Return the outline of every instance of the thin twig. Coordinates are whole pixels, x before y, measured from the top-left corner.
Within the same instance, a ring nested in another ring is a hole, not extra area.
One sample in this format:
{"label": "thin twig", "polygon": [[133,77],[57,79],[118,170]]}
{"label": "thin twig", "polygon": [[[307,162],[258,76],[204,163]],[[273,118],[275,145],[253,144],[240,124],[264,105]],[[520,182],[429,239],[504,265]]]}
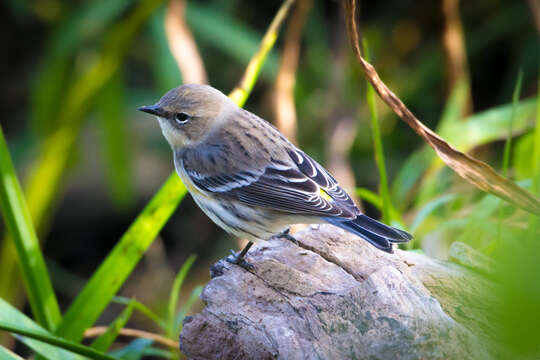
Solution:
{"label": "thin twig", "polygon": [[529,192],[499,174],[489,165],[466,154],[457,150],[417,119],[414,115],[394,93],[385,85],[372,65],[363,58],[359,45],[359,40],[355,15],[356,0],[345,0],[347,27],[350,41],[356,56],[362,67],[364,73],[383,101],[405,122],[436,151],[437,155],[452,169],[459,175],[481,190],[497,196],[527,211],[540,215],[540,202]]}
{"label": "thin twig", "polygon": [[[138,338],[143,338],[152,340],[162,345],[176,349],[178,348],[178,343],[175,341],[158,334],[153,333],[141,330],[128,328],[123,328],[119,330],[119,334],[123,336],[133,337]],[[107,331],[108,327],[104,326],[98,326],[87,329],[84,333],[84,338],[92,338],[101,335]]]}
{"label": "thin twig", "polygon": [[274,94],[274,104],[275,122],[278,129],[290,140],[296,144],[297,120],[294,99],[294,90],[296,78],[296,73],[299,59],[300,47],[300,43],[302,32],[308,13],[312,6],[312,0],[298,0],[287,29],[280,67],[276,80]]}
{"label": "thin twig", "polygon": [[243,106],[254,85],[263,63],[267,55],[272,48],[278,36],[279,29],[284,21],[291,6],[295,0],[286,0],[282,5],[278,11],[263,38],[257,52],[250,61],[242,78],[239,83],[231,92],[229,96],[232,100],[240,106]]}
{"label": "thin twig", "polygon": [[202,84],[207,83],[207,79],[206,72],[195,41],[185,21],[186,3],[182,0],[170,0],[165,19],[165,29],[170,50],[177,63],[182,75],[183,83],[197,83]]}

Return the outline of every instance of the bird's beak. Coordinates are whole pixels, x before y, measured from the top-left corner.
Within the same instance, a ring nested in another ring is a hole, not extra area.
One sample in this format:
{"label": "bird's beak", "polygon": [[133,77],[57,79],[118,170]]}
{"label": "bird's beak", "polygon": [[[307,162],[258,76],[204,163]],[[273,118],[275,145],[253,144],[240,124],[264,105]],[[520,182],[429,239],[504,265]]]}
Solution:
{"label": "bird's beak", "polygon": [[137,109],[140,111],[141,111],[154,115],[163,117],[164,115],[164,111],[157,105],[152,105],[148,106],[143,106]]}

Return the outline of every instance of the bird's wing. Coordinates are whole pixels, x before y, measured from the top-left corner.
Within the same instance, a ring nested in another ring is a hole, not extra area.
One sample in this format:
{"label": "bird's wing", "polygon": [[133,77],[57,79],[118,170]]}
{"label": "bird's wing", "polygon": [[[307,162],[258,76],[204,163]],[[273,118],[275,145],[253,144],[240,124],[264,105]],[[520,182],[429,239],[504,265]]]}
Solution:
{"label": "bird's wing", "polygon": [[[229,168],[235,171],[222,171],[217,173],[203,170],[206,166],[200,166],[201,156],[190,157],[189,153],[184,154],[181,162],[185,171],[195,185],[202,191],[223,197],[235,199],[248,205],[269,208],[279,211],[303,215],[309,215],[327,217],[337,217],[349,219],[355,218],[360,212],[346,192],[340,188],[336,180],[320,165],[303,152],[291,146],[286,152],[290,158],[285,161],[276,161],[270,160],[256,167],[251,167],[238,168],[238,164],[231,164]],[[223,157],[221,161],[233,161]]]}

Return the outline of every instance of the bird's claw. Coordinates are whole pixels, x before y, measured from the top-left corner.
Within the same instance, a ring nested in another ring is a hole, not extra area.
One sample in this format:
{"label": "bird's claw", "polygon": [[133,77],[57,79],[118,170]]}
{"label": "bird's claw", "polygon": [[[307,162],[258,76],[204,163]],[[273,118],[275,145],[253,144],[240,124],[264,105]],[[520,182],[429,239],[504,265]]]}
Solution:
{"label": "bird's claw", "polygon": [[246,270],[254,270],[254,266],[246,261],[244,257],[240,257],[235,251],[231,250],[231,255],[227,256],[225,260],[230,263],[233,264],[237,265],[245,269]]}
{"label": "bird's claw", "polygon": [[299,244],[297,239],[290,234],[290,228],[287,228],[287,229],[280,233],[274,236],[277,238],[285,239],[290,241],[294,243],[294,244],[298,246]]}

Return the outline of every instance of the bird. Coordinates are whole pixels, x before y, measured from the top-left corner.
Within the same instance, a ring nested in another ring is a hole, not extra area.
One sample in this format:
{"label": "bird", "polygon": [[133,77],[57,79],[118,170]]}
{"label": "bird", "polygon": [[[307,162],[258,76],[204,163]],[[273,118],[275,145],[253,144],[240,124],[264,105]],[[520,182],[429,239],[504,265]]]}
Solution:
{"label": "bird", "polygon": [[247,245],[238,253],[233,252],[226,260],[245,267],[253,267],[243,259],[254,242],[280,237],[295,241],[288,231],[293,224],[317,224],[328,223],[352,233],[379,249],[389,253],[393,252],[392,244],[406,242],[412,239],[412,235],[404,231],[384,224],[362,213],[345,190],[341,188],[335,178],[319,163],[293,144],[272,125],[256,115],[238,106],[222,92],[208,85],[194,84],[185,84],[168,91],[155,105],[143,106],[137,110],[154,115],[158,121],[163,135],[172,149],[176,171],[196,203],[208,217],[228,233],[248,240]]}

